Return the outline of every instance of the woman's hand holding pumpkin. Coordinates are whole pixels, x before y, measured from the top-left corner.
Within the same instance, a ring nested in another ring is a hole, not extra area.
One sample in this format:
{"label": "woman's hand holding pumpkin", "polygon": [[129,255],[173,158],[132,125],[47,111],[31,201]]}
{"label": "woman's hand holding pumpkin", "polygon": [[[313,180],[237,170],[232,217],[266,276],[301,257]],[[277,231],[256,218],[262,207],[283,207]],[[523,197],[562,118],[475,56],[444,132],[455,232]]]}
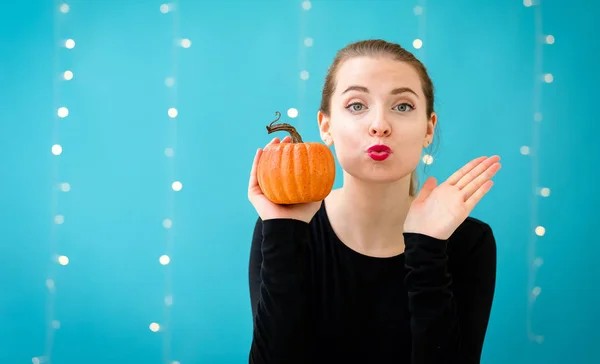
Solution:
{"label": "woman's hand holding pumpkin", "polygon": [[427,180],[411,205],[404,224],[404,233],[419,233],[443,240],[448,239],[459,226],[465,220],[476,205],[491,188],[493,184],[491,179],[501,167],[498,156],[489,157],[481,157],[471,161],[456,172],[444,182],[436,187],[436,179],[431,177]]}
{"label": "woman's hand holding pumpkin", "polygon": [[[264,149],[259,148],[256,153],[251,171],[248,190],[248,198],[255,208],[261,219],[265,220],[281,218],[288,218],[302,221],[309,223],[321,206],[321,202],[316,202],[288,205],[281,205],[271,202],[263,193],[259,185],[257,175],[258,164]],[[272,144],[283,143],[289,143],[292,139],[287,135],[281,142],[278,138],[274,138],[265,148]]]}

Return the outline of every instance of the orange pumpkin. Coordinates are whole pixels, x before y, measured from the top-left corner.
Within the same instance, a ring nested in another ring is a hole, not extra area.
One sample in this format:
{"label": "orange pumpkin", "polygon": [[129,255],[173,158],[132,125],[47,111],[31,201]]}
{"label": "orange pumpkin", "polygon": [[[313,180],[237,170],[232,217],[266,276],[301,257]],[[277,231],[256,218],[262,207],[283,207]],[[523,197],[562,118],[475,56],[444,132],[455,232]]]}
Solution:
{"label": "orange pumpkin", "polygon": [[286,205],[322,201],[332,190],[335,178],[335,163],[333,155],[329,148],[324,144],[315,142],[303,142],[301,137],[294,127],[289,124],[284,123],[272,125],[280,119],[281,114],[276,111],[277,119],[266,127],[269,134],[278,131],[287,131],[293,139],[290,143],[280,143],[267,146],[263,151],[257,167],[257,177],[259,185],[264,195],[272,202]]}

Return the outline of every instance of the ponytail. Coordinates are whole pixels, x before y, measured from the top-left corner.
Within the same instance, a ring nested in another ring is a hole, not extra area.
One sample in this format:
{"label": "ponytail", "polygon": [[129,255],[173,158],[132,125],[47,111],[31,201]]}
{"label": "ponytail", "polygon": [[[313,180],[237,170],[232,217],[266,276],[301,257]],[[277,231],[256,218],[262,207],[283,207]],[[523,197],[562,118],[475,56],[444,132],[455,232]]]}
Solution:
{"label": "ponytail", "polygon": [[411,177],[409,191],[409,196],[414,197],[416,196],[418,187],[418,178],[416,170],[411,173]]}

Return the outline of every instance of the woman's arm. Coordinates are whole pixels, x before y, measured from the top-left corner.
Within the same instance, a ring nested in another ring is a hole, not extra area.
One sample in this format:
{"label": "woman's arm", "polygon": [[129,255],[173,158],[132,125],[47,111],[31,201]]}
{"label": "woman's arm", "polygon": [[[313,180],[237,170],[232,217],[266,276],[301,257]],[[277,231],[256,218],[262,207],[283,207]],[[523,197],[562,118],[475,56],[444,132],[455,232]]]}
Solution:
{"label": "woman's arm", "polygon": [[291,219],[272,219],[263,221],[259,218],[255,226],[252,242],[250,268],[250,286],[254,324],[253,337],[249,358],[249,362],[253,364],[292,363],[306,363],[310,361],[312,336],[308,331],[309,321],[307,299],[308,295],[307,284],[307,254],[310,235],[309,224],[302,221]]}
{"label": "woman's arm", "polygon": [[411,313],[412,347],[412,364],[454,363],[469,364],[479,363],[495,290],[496,268],[496,246],[493,234],[489,226],[482,224],[482,229],[472,238],[476,240],[461,264],[460,270],[461,280],[460,286],[465,287],[455,292],[450,290],[452,279],[448,271],[447,241],[416,233],[405,233],[406,265],[409,271],[406,278],[408,290],[409,308]]}

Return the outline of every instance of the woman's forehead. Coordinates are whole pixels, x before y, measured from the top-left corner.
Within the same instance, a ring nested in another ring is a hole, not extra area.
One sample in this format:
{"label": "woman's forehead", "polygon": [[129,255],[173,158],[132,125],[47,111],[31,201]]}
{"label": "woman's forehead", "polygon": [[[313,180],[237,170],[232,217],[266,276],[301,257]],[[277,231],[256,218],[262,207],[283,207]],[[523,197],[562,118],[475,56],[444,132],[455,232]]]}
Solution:
{"label": "woman's forehead", "polygon": [[365,87],[370,91],[381,91],[390,92],[395,89],[405,87],[411,88],[417,92],[420,88],[421,83],[418,73],[410,64],[388,58],[357,57],[347,60],[341,64],[336,76],[337,80],[336,94],[342,94],[347,88],[355,86]]}

